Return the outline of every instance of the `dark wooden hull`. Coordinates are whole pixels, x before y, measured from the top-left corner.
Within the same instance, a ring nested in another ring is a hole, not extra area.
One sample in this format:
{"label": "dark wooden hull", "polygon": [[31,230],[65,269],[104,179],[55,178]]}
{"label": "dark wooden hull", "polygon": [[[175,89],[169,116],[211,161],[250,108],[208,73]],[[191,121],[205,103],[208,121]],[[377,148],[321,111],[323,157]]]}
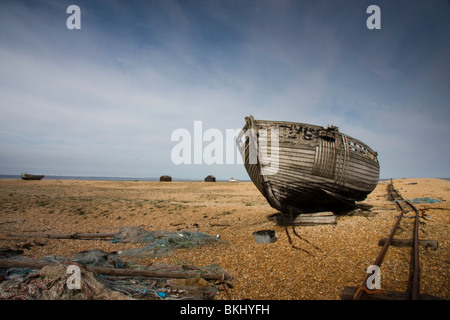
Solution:
{"label": "dark wooden hull", "polygon": [[[376,152],[362,142],[339,132],[338,128],[332,127],[325,129],[319,126],[290,122],[256,120],[251,116],[246,118],[246,123],[237,140],[240,151],[244,161],[244,165],[252,181],[267,200],[271,206],[280,211],[297,213],[339,209],[343,207],[354,206],[356,201],[363,201],[377,185],[379,178],[379,164]],[[261,150],[272,157],[276,157],[278,161],[275,171],[270,171],[271,163],[266,164],[261,157]],[[250,151],[252,135],[256,138],[258,151],[256,160]],[[275,134],[274,130],[278,130],[278,148],[272,148],[271,134]],[[267,138],[261,134],[262,130],[268,132]],[[242,141],[245,133],[246,139]]]}
{"label": "dark wooden hull", "polygon": [[44,175],[36,175],[24,173],[22,173],[21,176],[22,179],[25,180],[40,180],[44,178],[46,176]]}

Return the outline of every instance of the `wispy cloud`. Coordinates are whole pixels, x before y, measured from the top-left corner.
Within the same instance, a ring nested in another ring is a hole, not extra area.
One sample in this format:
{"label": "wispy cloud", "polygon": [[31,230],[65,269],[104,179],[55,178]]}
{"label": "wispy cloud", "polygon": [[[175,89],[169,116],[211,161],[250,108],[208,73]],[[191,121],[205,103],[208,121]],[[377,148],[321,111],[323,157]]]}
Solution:
{"label": "wispy cloud", "polygon": [[[355,1],[342,2],[326,1],[303,2],[293,1],[131,1],[77,1],[82,11],[82,30],[72,31],[65,27],[67,1],[49,2],[6,1],[0,4],[0,172],[7,173],[35,169],[49,174],[155,176],[165,173],[181,177],[197,177],[209,174],[246,177],[243,166],[175,166],[170,162],[171,132],[178,128],[191,129],[195,120],[203,120],[204,128],[233,129],[241,127],[245,116],[252,114],[257,118],[298,121],[322,125],[335,124],[343,131],[366,142],[380,153],[382,177],[399,176],[445,176],[450,174],[448,163],[450,152],[445,141],[449,133],[448,85],[450,72],[448,35],[450,31],[449,4],[440,0],[428,6],[424,1],[382,2],[382,30],[370,31],[365,27],[367,2]],[[410,161],[418,146],[423,150],[417,161]]]}

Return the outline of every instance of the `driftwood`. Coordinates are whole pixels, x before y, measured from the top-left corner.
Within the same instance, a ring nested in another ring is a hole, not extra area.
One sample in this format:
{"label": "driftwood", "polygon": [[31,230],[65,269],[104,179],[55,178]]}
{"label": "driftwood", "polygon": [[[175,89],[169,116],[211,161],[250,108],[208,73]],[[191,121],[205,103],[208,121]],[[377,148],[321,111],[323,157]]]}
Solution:
{"label": "driftwood", "polygon": [[[105,275],[126,276],[135,276],[161,278],[202,278],[206,280],[227,280],[231,279],[230,275],[226,273],[215,273],[205,272],[200,270],[196,272],[194,271],[180,271],[176,272],[156,271],[147,270],[127,269],[106,268],[98,267],[89,267],[87,268],[97,274]],[[0,259],[0,268],[8,269],[9,268],[21,268],[40,269],[46,266],[54,265],[57,263],[46,262]],[[73,264],[71,261],[67,261],[67,265]]]}
{"label": "driftwood", "polygon": [[23,254],[23,250],[18,250],[6,247],[0,247],[0,259],[3,258],[9,258],[14,256]]}
{"label": "driftwood", "polygon": [[61,234],[52,234],[39,233],[35,234],[8,234],[9,237],[28,238],[42,238],[65,239],[86,239],[107,238],[114,238],[116,234],[114,233],[83,233]]}

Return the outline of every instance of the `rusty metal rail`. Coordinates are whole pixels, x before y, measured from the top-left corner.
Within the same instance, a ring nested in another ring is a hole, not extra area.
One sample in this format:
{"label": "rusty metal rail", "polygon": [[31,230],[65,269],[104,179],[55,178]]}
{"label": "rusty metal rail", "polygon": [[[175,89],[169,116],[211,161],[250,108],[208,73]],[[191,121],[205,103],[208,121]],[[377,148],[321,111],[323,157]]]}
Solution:
{"label": "rusty metal rail", "polygon": [[[406,204],[414,210],[415,215],[412,252],[411,257],[410,278],[410,282],[408,290],[409,292],[408,296],[410,300],[415,300],[419,299],[420,291],[420,284],[419,247],[419,210],[412,204],[408,201],[403,199],[401,195],[394,189],[392,181],[387,187],[389,199],[394,201],[401,211],[395,223],[392,228],[388,237],[383,247],[379,253],[373,265],[380,267],[390,246],[395,233],[404,215],[407,211],[403,204]],[[367,288],[367,281],[371,275],[368,275],[365,279],[362,285],[356,292],[353,298],[355,300],[364,299],[371,292]]]}
{"label": "rusty metal rail", "polygon": [[411,264],[412,266],[410,274],[411,274],[411,299],[416,301],[419,297],[420,285],[420,277],[419,254],[419,210],[413,205],[409,201],[405,201],[415,212],[414,231],[413,241],[412,262]]}

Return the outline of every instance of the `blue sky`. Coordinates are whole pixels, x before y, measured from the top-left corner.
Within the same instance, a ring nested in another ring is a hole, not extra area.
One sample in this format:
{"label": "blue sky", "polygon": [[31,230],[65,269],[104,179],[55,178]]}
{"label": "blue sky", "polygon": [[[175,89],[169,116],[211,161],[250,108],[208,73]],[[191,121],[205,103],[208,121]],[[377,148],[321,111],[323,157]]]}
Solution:
{"label": "blue sky", "polygon": [[[211,173],[220,179],[248,177],[242,164],[206,165],[174,165],[171,160],[171,150],[178,143],[170,140],[175,129],[184,128],[193,132],[194,121],[202,121],[204,130],[215,128],[222,130],[242,128],[245,116],[252,114],[257,119],[285,120],[322,125],[337,125],[341,131],[365,142],[380,154],[380,178],[421,177],[450,177],[449,121],[450,117],[450,2],[443,0],[398,1],[318,1],[284,0],[150,1],[7,1],[0,1],[0,174],[17,174],[25,171],[50,175],[152,177],[168,174],[175,178],[202,178]],[[70,30],[66,27],[67,7],[74,4],[81,8],[81,30]],[[373,3],[381,8],[381,30],[368,30],[366,8]]]}

